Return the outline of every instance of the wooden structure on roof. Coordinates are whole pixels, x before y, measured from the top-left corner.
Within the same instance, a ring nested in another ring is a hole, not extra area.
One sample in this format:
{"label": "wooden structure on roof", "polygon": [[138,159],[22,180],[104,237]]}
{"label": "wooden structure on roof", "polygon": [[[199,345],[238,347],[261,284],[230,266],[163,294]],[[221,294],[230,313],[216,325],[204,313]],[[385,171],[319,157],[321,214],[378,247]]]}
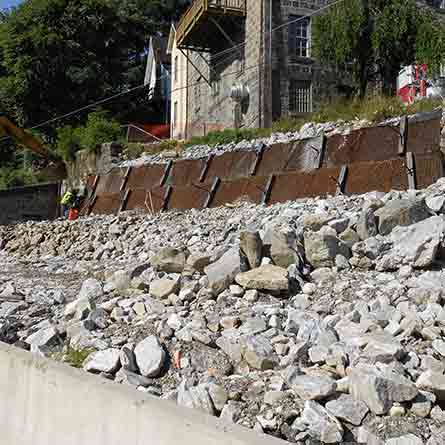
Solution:
{"label": "wooden structure on roof", "polygon": [[224,48],[226,42],[232,43],[231,37],[234,27],[239,26],[239,21],[244,19],[246,15],[246,0],[194,0],[189,8],[182,17],[178,25],[176,32],[177,46],[181,49],[189,49],[204,52],[209,52]]}

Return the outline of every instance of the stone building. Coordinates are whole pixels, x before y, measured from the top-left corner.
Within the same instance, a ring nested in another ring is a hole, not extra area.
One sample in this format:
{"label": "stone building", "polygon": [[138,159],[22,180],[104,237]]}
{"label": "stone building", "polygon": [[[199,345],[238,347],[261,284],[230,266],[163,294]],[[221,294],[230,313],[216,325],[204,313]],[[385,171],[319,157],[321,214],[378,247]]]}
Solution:
{"label": "stone building", "polygon": [[[334,0],[193,0],[176,27],[172,29],[169,46],[172,62],[171,134],[173,138],[183,139],[225,128],[267,127],[275,120],[283,116],[295,116],[315,111],[327,99],[347,90],[347,80],[344,76],[318,64],[311,55],[311,17],[326,7]],[[441,7],[435,0],[425,0],[430,6]]]}

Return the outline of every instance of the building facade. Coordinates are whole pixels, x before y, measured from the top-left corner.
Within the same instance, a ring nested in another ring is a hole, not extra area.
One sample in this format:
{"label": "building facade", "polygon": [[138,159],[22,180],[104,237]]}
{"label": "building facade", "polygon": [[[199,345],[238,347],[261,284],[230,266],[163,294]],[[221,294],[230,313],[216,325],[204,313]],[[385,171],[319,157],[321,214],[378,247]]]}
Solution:
{"label": "building facade", "polygon": [[[334,0],[194,0],[170,36],[171,44],[172,72],[177,72],[177,82],[172,81],[172,138],[186,139],[196,135],[204,135],[211,131],[229,128],[269,127],[275,119],[285,116],[296,116],[316,111],[324,101],[348,90],[348,79],[342,74],[320,65],[313,57],[311,49],[311,24],[313,15],[329,5]],[[433,2],[437,0],[426,0],[422,3],[435,7],[444,6]]]}

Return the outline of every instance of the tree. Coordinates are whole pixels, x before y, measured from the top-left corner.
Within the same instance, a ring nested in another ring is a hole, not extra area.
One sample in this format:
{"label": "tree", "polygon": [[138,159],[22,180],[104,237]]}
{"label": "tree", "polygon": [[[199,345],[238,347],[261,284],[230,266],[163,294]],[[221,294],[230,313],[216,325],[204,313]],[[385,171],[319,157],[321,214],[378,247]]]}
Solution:
{"label": "tree", "polygon": [[437,18],[429,7],[419,8],[414,0],[346,0],[330,8],[326,13],[315,18],[313,25],[313,53],[321,62],[351,74],[360,96],[364,97],[370,80],[381,80],[384,94],[393,95],[396,90],[395,86],[398,73],[401,67],[416,62],[429,64],[430,69],[437,70],[445,57],[444,48],[445,27]]}
{"label": "tree", "polygon": [[[124,91],[143,82],[145,65],[145,55],[150,35],[168,29],[171,20],[181,11],[178,0],[28,0],[15,9],[5,12],[0,19],[0,59],[4,73],[0,73],[0,103],[21,125],[30,126],[81,107],[102,98]],[[120,101],[120,106],[131,110],[132,104],[130,96],[127,102]],[[112,104],[107,107],[116,113],[123,110],[113,110]],[[87,112],[79,116],[83,121],[86,117]]]}

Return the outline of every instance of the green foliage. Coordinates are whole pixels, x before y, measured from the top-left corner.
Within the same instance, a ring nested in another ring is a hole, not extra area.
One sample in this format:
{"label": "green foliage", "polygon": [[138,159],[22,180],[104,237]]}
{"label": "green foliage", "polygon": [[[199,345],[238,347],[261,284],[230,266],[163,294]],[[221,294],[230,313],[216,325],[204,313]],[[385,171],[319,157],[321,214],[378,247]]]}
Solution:
{"label": "green foliage", "polygon": [[3,190],[8,188],[25,186],[40,183],[45,181],[46,179],[41,173],[37,173],[31,168],[17,168],[14,166],[9,165],[0,167],[0,189]]}
{"label": "green foliage", "polygon": [[90,354],[94,352],[94,349],[87,348],[81,349],[76,349],[72,347],[69,344],[65,346],[64,351],[60,353],[56,353],[52,355],[52,358],[57,361],[61,361],[66,363],[76,368],[82,368],[83,364],[85,360]]}
{"label": "green foliage", "polygon": [[219,144],[237,143],[243,140],[250,140],[256,138],[270,135],[270,129],[259,129],[250,128],[248,129],[226,129],[222,131],[213,132],[209,132],[206,136],[198,137],[193,137],[186,143],[186,147],[194,145],[204,145],[215,146]]}
{"label": "green foliage", "polygon": [[89,114],[85,125],[75,128],[69,125],[59,128],[57,132],[56,151],[64,160],[69,161],[73,160],[76,152],[81,149],[94,151],[102,144],[108,142],[115,142],[121,140],[123,135],[122,130],[118,122],[111,118],[105,112],[94,112]]}
{"label": "green foliage", "polygon": [[[161,30],[168,32],[171,23],[184,7],[179,0],[33,0],[23,2],[16,8],[5,12],[0,19],[0,107],[7,111],[19,124],[28,127],[71,111],[108,96],[143,83],[145,64],[145,52],[150,36]],[[108,105],[115,113],[130,113],[135,105],[140,106],[134,98],[145,96],[139,90],[133,95],[124,96],[120,100]]]}
{"label": "green foliage", "polygon": [[433,14],[429,9],[417,7],[415,0],[346,0],[339,5],[334,6],[324,14],[315,18],[313,25],[313,53],[320,61],[342,71],[350,73],[360,97],[364,97],[369,81],[380,79],[383,81],[383,92],[388,95],[395,94],[395,84],[398,73],[402,66],[418,62],[428,64],[431,70],[436,71],[445,58],[445,26]]}

